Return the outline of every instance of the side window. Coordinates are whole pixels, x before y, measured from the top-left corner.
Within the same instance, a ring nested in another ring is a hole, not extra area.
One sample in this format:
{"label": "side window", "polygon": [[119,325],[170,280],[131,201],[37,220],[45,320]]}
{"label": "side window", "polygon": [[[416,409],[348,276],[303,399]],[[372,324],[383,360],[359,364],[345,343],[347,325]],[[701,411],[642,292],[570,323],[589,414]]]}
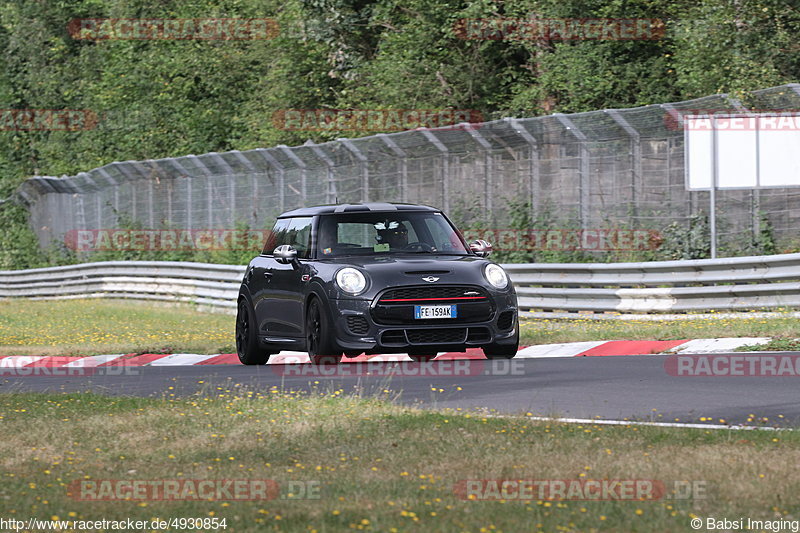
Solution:
{"label": "side window", "polygon": [[269,234],[262,252],[263,255],[271,255],[277,246],[284,243],[286,231],[292,219],[278,219],[270,234]]}
{"label": "side window", "polygon": [[286,244],[290,245],[298,251],[297,258],[310,258],[310,249],[312,217],[299,217],[292,219],[284,235],[284,239],[277,245]]}

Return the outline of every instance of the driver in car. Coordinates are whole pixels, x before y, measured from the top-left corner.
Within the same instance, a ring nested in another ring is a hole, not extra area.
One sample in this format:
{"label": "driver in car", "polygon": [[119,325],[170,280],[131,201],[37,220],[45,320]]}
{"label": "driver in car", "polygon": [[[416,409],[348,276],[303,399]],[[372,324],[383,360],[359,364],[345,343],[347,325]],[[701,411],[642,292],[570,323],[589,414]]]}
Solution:
{"label": "driver in car", "polygon": [[391,250],[405,249],[408,244],[408,230],[403,222],[393,222],[386,224],[386,228],[377,230],[379,243],[388,244]]}

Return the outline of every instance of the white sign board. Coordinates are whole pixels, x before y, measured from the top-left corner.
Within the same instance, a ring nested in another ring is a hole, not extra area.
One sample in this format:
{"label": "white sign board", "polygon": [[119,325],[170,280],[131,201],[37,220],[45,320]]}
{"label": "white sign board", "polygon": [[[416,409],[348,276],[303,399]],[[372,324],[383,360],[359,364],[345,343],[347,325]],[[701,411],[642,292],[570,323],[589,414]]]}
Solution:
{"label": "white sign board", "polygon": [[684,125],[686,187],[690,190],[711,190],[716,169],[716,189],[747,189],[773,187],[800,187],[800,115],[795,112],[785,114],[690,116],[683,117]]}

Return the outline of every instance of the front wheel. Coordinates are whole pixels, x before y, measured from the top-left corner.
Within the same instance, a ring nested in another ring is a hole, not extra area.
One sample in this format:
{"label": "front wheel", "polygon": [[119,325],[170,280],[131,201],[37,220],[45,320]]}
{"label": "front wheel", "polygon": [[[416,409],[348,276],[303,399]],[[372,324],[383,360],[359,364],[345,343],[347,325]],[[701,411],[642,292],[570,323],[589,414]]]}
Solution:
{"label": "front wheel", "polygon": [[510,359],[515,356],[519,348],[519,323],[517,319],[516,326],[516,335],[513,343],[509,344],[490,344],[484,347],[483,350],[484,354],[487,359]]}
{"label": "front wheel", "polygon": [[237,314],[235,334],[237,353],[240,362],[245,365],[263,365],[267,363],[270,357],[271,353],[260,348],[258,344],[255,323],[249,304],[244,298],[239,303]]}
{"label": "front wheel", "polygon": [[488,359],[510,359],[514,357],[518,350],[518,345],[514,344],[508,345],[502,345],[492,344],[483,348],[484,355]]}
{"label": "front wheel", "polygon": [[342,353],[331,339],[331,330],[327,316],[322,307],[318,299],[314,298],[310,303],[307,313],[306,322],[306,346],[310,361],[314,364],[335,364],[339,363],[342,357]]}

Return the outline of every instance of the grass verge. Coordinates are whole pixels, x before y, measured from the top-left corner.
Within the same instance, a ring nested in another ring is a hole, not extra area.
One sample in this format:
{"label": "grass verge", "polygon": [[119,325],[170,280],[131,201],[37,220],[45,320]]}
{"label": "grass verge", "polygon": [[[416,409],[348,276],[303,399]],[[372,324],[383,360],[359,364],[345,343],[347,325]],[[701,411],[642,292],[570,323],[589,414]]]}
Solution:
{"label": "grass verge", "polygon": [[[12,299],[0,301],[0,355],[88,355],[112,353],[232,353],[234,349],[234,316],[201,311],[191,305],[172,305],[124,300],[77,300],[33,301]],[[722,317],[714,319],[705,318],[664,321],[644,320],[599,320],[586,318],[523,320],[521,324],[521,344],[526,345],[597,340],[667,340],[724,337],[772,337],[776,339],[794,339],[800,329],[800,318],[766,318],[754,316],[741,318]],[[756,349],[780,349],[761,346]]]}
{"label": "grass verge", "polygon": [[[794,432],[742,431],[565,425],[517,418],[492,418],[474,414],[421,411],[384,401],[328,392],[302,396],[271,391],[255,392],[214,389],[212,394],[184,399],[111,398],[89,394],[61,395],[0,395],[0,419],[5,435],[0,441],[4,517],[74,520],[198,517],[226,518],[228,531],[493,531],[607,531],[650,532],[687,531],[692,517],[780,519],[800,512],[796,499],[800,481],[786,474],[786,466],[800,462],[800,436]],[[670,487],[677,480],[701,483],[705,496],[685,499],[594,501],[468,501],[454,494],[454,484],[469,479],[660,480]],[[71,482],[82,480],[254,479],[273,480],[281,487],[281,497],[267,501],[77,501],[67,494]],[[289,498],[285,488],[302,482],[319,488],[316,499]]]}
{"label": "grass verge", "polygon": [[767,344],[746,345],[739,347],[736,351],[800,351],[800,339],[797,338],[798,330],[795,330],[795,335],[774,337]]}
{"label": "grass verge", "polygon": [[97,299],[38,301],[10,299],[0,301],[0,355],[85,355],[127,353],[196,353],[205,354],[234,352],[234,316],[201,312],[191,305],[158,304],[128,300],[101,300]]}

